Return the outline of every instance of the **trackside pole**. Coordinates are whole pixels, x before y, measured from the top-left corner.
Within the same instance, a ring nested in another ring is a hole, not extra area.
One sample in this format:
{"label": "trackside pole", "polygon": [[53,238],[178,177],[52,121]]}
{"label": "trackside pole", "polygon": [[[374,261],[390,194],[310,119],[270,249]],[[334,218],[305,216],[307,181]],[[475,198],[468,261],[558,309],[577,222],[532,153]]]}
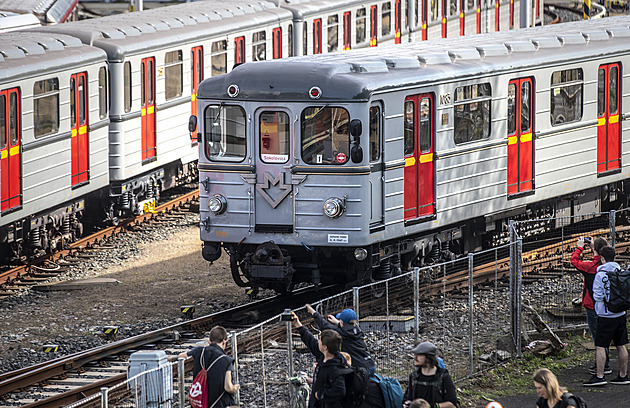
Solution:
{"label": "trackside pole", "polygon": [[414,293],[414,344],[418,343],[419,323],[419,268],[415,266],[413,275]]}
{"label": "trackside pole", "polygon": [[[530,23],[532,20],[532,0],[520,0],[519,3],[519,16],[520,28],[526,28],[530,27]],[[591,0],[584,0],[587,1]]]}
{"label": "trackside pole", "polygon": [[583,19],[586,20],[590,19],[591,4],[591,0],[584,0],[583,5]]}
{"label": "trackside pole", "polygon": [[178,392],[179,405],[181,408],[185,407],[185,378],[184,380],[185,372],[185,362],[186,358],[178,358],[178,386],[179,394]]}
{"label": "trackside pole", "polygon": [[472,376],[474,372],[474,352],[473,337],[474,315],[473,306],[474,302],[473,295],[473,283],[474,261],[474,254],[469,252],[468,257],[468,264],[469,274],[468,278],[469,292],[469,375]]}

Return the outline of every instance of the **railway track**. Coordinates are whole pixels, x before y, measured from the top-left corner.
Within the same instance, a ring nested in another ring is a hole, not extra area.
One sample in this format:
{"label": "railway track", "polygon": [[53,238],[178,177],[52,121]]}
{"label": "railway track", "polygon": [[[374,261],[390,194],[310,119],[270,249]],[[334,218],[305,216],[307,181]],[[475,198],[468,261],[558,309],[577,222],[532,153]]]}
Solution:
{"label": "railway track", "polygon": [[48,254],[33,261],[0,273],[0,300],[13,295],[17,291],[35,285],[40,284],[67,271],[69,266],[82,260],[92,258],[95,251],[112,249],[116,237],[121,234],[149,228],[158,228],[161,223],[166,222],[173,217],[178,217],[182,212],[198,211],[199,191],[195,190],[175,198],[155,208],[151,209],[136,217],[123,221],[117,225],[100,230],[69,245],[67,249]]}

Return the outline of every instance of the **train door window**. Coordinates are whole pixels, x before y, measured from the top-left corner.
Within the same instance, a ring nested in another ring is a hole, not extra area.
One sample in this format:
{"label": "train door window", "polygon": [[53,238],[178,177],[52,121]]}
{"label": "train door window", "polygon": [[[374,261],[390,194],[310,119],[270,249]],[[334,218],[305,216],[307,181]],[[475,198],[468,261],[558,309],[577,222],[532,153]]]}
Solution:
{"label": "train door window", "polygon": [[72,74],[70,81],[70,103],[71,125],[71,185],[74,187],[86,182],[89,178],[89,139],[87,121],[87,106],[86,79],[87,73]]}
{"label": "train door window", "polygon": [[612,63],[599,66],[598,72],[598,101],[597,105],[598,109],[597,144],[597,173],[602,174],[611,171],[618,171],[621,167],[621,134],[619,105],[620,97],[619,81],[620,81],[620,63]]}
{"label": "train door window", "polygon": [[240,106],[220,105],[209,105],[204,112],[205,127],[204,136],[205,144],[204,148],[207,158],[212,161],[231,162],[242,162],[246,155],[246,120],[245,111]]}
{"label": "train door window", "polygon": [[[197,116],[197,107],[198,109],[197,97],[199,84],[203,81],[204,75],[204,69],[203,46],[198,46],[191,49],[191,115]],[[191,134],[191,143],[195,143],[196,139],[195,135],[198,128],[194,128],[196,129]]]}
{"label": "train door window", "polygon": [[252,41],[252,61],[262,61],[266,60],[266,31],[260,31],[253,34]]}
{"label": "train door window", "polygon": [[227,40],[222,40],[213,42],[211,46],[211,76],[217,76],[223,74],[227,72]]}
{"label": "train door window", "polygon": [[372,5],[370,9],[370,46],[377,46],[378,30],[378,10],[376,5]]}
{"label": "train door window", "polygon": [[304,22],[303,29],[303,39],[302,37],[303,43],[303,54],[301,55],[308,55],[308,25],[305,23]]}
{"label": "train door window", "polygon": [[322,54],[322,19],[315,19],[313,22],[313,54]]}
{"label": "train door window", "polygon": [[366,8],[361,8],[356,11],[356,44],[360,44],[366,41]]}
{"label": "train door window", "polygon": [[434,94],[421,94],[406,97],[404,105],[404,155],[405,159],[404,176],[404,220],[409,221],[427,216],[431,216],[435,213],[434,182],[434,161],[433,154],[434,114],[433,109]]}
{"label": "train door window", "polygon": [[240,64],[245,62],[245,37],[243,36],[235,38],[235,55],[234,62],[235,60],[235,65]]}
{"label": "train door window", "polygon": [[328,36],[328,52],[332,52],[337,51],[338,47],[338,15],[332,15],[328,17],[328,26],[327,30]]}
{"label": "train door window", "polygon": [[348,160],[350,148],[349,121],[349,114],[347,110],[343,108],[333,107],[309,107],[303,110],[301,117],[301,144],[302,158],[305,163],[318,165],[334,164],[338,165],[345,164]]}
{"label": "train door window", "polygon": [[581,120],[583,105],[583,69],[578,68],[553,72],[551,78],[550,118],[552,126],[573,122]]}
{"label": "train door window", "polygon": [[293,25],[289,23],[288,28],[288,48],[287,53],[288,51],[288,57],[290,57],[294,56],[294,42],[293,29]]}
{"label": "train door window", "polygon": [[290,146],[290,122],[288,114],[284,112],[272,111],[265,111],[261,113],[259,120],[259,138],[260,154],[261,160],[265,163],[285,163],[289,160]]}
{"label": "train door window", "polygon": [[132,101],[132,85],[131,66],[131,62],[125,62],[123,70],[124,72],[124,111],[127,113],[131,111]]}
{"label": "train door window", "polygon": [[394,15],[395,43],[400,45],[401,41],[402,20],[401,13],[401,0],[396,0],[394,4],[395,6]]}
{"label": "train door window", "polygon": [[507,126],[508,130],[507,185],[507,193],[510,195],[534,191],[534,178],[533,165],[534,161],[533,134],[533,78],[523,78],[510,81],[508,85],[508,119]]}
{"label": "train door window", "polygon": [[280,28],[275,28],[272,30],[273,44],[273,58],[276,59],[282,58],[282,29]]}
{"label": "train door window", "polygon": [[381,18],[382,30],[382,35],[385,36],[390,35],[391,31],[391,2],[386,2],[382,4],[382,14]]}
{"label": "train door window", "polygon": [[45,80],[39,81],[34,84],[33,97],[34,119],[34,135],[37,137],[55,133],[59,130],[59,82],[57,78],[51,78]]}
{"label": "train door window", "polygon": [[489,138],[490,134],[491,114],[490,110],[491,98],[491,88],[489,83],[483,83],[464,86],[456,88],[454,104],[454,138],[455,144],[460,144]]}
{"label": "train door window", "polygon": [[156,154],[156,127],[155,104],[155,57],[150,57],[141,60],[141,117],[141,151],[143,163],[155,160]]}
{"label": "train door window", "polygon": [[21,132],[20,91],[18,87],[6,90],[0,91],[0,212],[4,212],[14,210],[22,206],[22,159]]}
{"label": "train door window", "polygon": [[164,67],[165,79],[165,96],[166,100],[170,100],[182,96],[183,90],[183,66],[182,51],[180,50],[165,53],[165,63]]}
{"label": "train door window", "polygon": [[99,119],[103,119],[107,117],[108,107],[108,95],[107,74],[107,70],[104,66],[99,69],[98,80],[98,87],[99,109]]}
{"label": "train door window", "polygon": [[370,153],[370,162],[376,162],[380,160],[381,150],[381,110],[379,106],[372,106],[369,111],[370,117],[370,135],[369,139]]}
{"label": "train door window", "polygon": [[343,18],[344,38],[343,37],[344,45],[344,50],[350,50],[351,48],[351,13],[349,12],[344,12]]}

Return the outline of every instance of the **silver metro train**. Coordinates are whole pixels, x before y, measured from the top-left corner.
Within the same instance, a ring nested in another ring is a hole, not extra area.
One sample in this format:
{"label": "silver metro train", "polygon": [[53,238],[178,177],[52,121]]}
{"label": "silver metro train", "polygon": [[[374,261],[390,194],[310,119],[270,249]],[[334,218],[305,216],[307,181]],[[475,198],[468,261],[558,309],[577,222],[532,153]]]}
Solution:
{"label": "silver metro train", "polygon": [[[230,1],[211,0],[178,5],[119,15],[0,34],[0,196],[0,263],[11,262],[64,245],[82,235],[86,221],[116,223],[120,218],[152,210],[164,190],[183,183],[198,181],[198,142],[187,130],[188,117],[197,111],[197,88],[202,80],[229,72],[233,66],[247,62],[405,42],[422,30],[423,18],[414,18],[410,28],[405,17],[427,1],[374,0]],[[463,4],[462,14],[474,19],[473,2]],[[429,19],[429,26],[440,30],[438,17]],[[468,24],[466,33],[475,33],[479,26]],[[515,15],[503,7],[506,19]]]}
{"label": "silver metro train", "polygon": [[191,118],[191,129],[199,122],[200,156],[201,234],[204,258],[213,262],[225,250],[229,255],[236,284],[285,292],[298,282],[351,284],[386,278],[415,266],[455,257],[501,241],[506,221],[520,217],[587,214],[626,205],[630,157],[630,94],[630,76],[624,69],[630,66],[630,16],[605,19],[332,54],[237,66],[231,73],[203,81],[198,92],[199,119]]}

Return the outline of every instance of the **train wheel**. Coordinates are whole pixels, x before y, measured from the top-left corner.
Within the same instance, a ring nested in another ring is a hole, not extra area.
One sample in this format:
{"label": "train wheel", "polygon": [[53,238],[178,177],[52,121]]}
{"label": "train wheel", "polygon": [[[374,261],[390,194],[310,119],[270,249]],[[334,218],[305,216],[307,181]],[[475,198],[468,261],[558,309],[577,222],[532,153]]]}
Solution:
{"label": "train wheel", "polygon": [[250,281],[245,281],[242,276],[238,262],[230,262],[230,266],[232,274],[233,279],[238,286],[243,287],[250,287],[251,285]]}

